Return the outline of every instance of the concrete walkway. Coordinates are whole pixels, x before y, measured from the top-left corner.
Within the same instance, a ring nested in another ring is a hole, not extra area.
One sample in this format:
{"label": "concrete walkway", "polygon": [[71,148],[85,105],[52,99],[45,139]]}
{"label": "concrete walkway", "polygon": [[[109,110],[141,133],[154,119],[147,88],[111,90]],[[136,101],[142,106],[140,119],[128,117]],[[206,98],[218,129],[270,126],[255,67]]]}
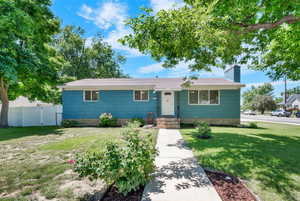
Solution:
{"label": "concrete walkway", "polygon": [[157,167],[157,170],[155,174],[155,179],[146,186],[144,192],[142,201],[222,201],[215,189],[209,180],[203,169],[198,164],[191,150],[186,147],[179,131],[174,129],[160,129],[159,132],[157,142],[157,147],[159,151],[159,155],[156,159],[155,163]]}

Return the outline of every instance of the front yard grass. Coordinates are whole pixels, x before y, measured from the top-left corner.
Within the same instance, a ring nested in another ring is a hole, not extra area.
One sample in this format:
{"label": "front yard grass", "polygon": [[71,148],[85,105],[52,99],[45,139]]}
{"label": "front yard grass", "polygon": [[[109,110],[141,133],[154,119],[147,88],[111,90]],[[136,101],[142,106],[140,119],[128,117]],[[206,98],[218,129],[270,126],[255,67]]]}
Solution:
{"label": "front yard grass", "polygon": [[[36,127],[30,127],[26,128],[18,128],[0,129],[0,201],[16,201],[31,200],[34,194],[41,199],[51,199],[56,198],[56,200],[78,200],[81,198],[75,198],[72,191],[68,189],[61,191],[60,187],[75,180],[80,180],[76,174],[70,173],[71,165],[67,163],[68,160],[73,159],[75,154],[79,152],[92,151],[101,151],[105,143],[109,141],[121,142],[121,128],[95,128],[91,127],[81,128]],[[146,133],[150,132],[153,136],[153,142],[155,143],[157,131],[153,129],[148,129],[141,132]]]}
{"label": "front yard grass", "polygon": [[258,123],[259,129],[236,128],[228,127],[212,127],[213,138],[208,140],[198,139],[195,135],[195,129],[182,129],[181,132],[186,142],[192,149],[200,164],[204,167],[229,173],[242,179],[247,180],[247,186],[259,196],[264,201],[300,201],[300,126],[286,125],[282,124]]}

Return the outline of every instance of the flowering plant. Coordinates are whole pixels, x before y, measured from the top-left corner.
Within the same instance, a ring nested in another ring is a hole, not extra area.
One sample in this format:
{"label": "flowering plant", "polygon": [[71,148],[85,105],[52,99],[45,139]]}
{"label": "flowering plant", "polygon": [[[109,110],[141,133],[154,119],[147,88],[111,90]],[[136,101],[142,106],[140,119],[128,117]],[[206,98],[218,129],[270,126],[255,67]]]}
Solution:
{"label": "flowering plant", "polygon": [[111,113],[102,113],[99,117],[99,126],[102,127],[113,127],[117,126],[117,120],[115,117],[114,119]]}

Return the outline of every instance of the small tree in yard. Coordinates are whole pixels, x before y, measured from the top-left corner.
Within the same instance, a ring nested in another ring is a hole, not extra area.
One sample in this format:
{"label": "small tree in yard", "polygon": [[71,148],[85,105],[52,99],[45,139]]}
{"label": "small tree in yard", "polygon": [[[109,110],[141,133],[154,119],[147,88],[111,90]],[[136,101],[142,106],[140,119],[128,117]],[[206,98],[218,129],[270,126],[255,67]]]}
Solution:
{"label": "small tree in yard", "polygon": [[251,106],[253,110],[257,110],[261,112],[261,114],[265,114],[263,113],[267,110],[273,110],[277,108],[276,103],[271,96],[261,95],[259,95],[254,98],[254,99]]}
{"label": "small tree in yard", "polygon": [[57,56],[55,51],[48,45],[52,40],[52,36],[59,31],[59,21],[53,15],[49,8],[51,4],[50,0],[37,1],[21,0],[16,1],[12,0],[0,0],[0,89],[0,98],[2,105],[0,120],[0,127],[8,127],[8,115],[9,101],[14,99],[21,95],[27,96],[30,100],[37,98],[43,101],[50,102],[60,101],[52,97],[59,97],[58,91],[53,89],[57,84],[60,61]]}
{"label": "small tree in yard", "polygon": [[107,184],[111,184],[117,188],[118,192],[122,193],[125,195],[130,192],[137,189],[148,182],[151,179],[150,174],[155,170],[154,162],[157,151],[153,145],[152,138],[150,135],[145,136],[141,135],[137,124],[133,123],[129,123],[127,127],[123,130],[122,134],[125,144],[124,146],[111,142],[107,143],[103,152],[101,153],[88,153],[84,155],[78,155],[75,164],[75,171],[79,173],[81,177],[87,176],[91,179],[103,179]]}

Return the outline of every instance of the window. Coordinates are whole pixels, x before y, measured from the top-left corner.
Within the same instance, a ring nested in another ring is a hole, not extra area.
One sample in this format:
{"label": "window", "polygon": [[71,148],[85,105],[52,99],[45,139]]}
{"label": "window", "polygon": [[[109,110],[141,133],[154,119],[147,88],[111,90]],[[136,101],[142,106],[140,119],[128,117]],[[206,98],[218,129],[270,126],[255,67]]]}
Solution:
{"label": "window", "polygon": [[139,91],[134,91],[134,101],[148,101],[149,99],[149,95],[147,90],[137,90]]}
{"label": "window", "polygon": [[210,93],[210,104],[219,104],[219,91],[215,90],[211,90]]}
{"label": "window", "polygon": [[199,91],[199,104],[209,104],[209,91],[207,90],[202,90],[204,91]]}
{"label": "window", "polygon": [[217,90],[190,90],[189,93],[189,104],[194,105],[215,105],[219,104],[219,91]]}
{"label": "window", "polygon": [[86,90],[88,91],[84,91],[84,101],[89,102],[93,102],[98,101],[99,97],[99,93],[100,92],[96,91]]}
{"label": "window", "polygon": [[198,104],[198,91],[196,90],[192,90],[194,91],[189,91],[189,104]]}

